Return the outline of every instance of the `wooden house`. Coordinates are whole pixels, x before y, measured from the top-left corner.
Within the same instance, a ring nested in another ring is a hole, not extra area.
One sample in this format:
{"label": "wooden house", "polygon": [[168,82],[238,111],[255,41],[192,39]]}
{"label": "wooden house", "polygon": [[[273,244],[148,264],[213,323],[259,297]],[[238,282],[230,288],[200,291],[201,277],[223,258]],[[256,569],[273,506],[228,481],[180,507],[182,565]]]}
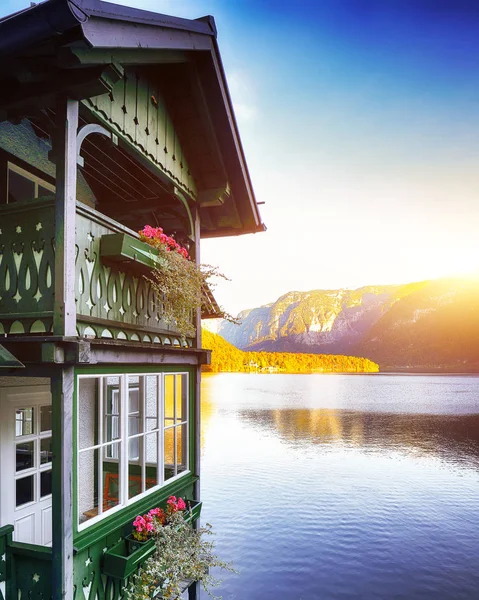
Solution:
{"label": "wooden house", "polygon": [[[117,600],[128,577],[152,549],[128,554],[124,543],[136,515],[163,504],[170,494],[199,501],[200,366],[210,358],[200,345],[200,314],[196,315],[197,336],[186,339],[162,320],[162,307],[147,278],[155,261],[149,248],[139,240],[136,232],[146,224],[160,227],[190,248],[190,254],[199,262],[200,239],[264,231],[250,181],[217,44],[214,18],[186,20],[94,0],[48,0],[0,20],[0,483],[0,598]],[[207,311],[215,313],[214,299]]]}

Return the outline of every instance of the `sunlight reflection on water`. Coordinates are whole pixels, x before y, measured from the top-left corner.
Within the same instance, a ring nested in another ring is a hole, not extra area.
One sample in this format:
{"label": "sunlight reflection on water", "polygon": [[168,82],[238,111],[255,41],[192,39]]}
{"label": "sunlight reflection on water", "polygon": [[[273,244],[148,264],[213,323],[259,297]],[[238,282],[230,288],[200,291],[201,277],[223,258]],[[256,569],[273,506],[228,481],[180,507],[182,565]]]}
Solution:
{"label": "sunlight reflection on water", "polygon": [[202,410],[202,498],[204,502],[204,518],[215,525],[219,553],[241,570],[240,576],[226,575],[219,592],[227,599],[276,600],[366,598],[471,599],[479,597],[479,524],[475,514],[479,495],[479,378],[464,376],[253,375],[247,374],[204,375]]}

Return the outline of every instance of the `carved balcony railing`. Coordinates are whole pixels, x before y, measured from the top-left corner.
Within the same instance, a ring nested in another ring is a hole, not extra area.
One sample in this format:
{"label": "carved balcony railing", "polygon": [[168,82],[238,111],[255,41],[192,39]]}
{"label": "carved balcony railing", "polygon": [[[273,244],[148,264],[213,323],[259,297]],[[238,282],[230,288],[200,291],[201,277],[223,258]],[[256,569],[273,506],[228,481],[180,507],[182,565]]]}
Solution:
{"label": "carved balcony railing", "polygon": [[[77,330],[79,336],[154,343],[169,346],[192,346],[192,340],[182,340],[180,335],[162,320],[161,304],[145,275],[145,269],[155,263],[154,255],[133,256],[131,260],[117,261],[101,254],[101,238],[114,234],[124,234],[137,244],[141,244],[134,233],[117,222],[82,204],[77,203],[76,228],[75,294],[77,310]],[[54,264],[55,260],[54,237],[54,197],[27,202],[0,206],[0,334],[48,334],[52,331],[54,303]]]}
{"label": "carved balcony railing", "polygon": [[7,551],[9,543],[11,543],[12,539],[13,526],[9,525],[0,528],[0,600],[5,600],[6,596],[6,589],[7,579],[11,577],[11,568],[10,557]]}
{"label": "carved balcony railing", "polygon": [[0,600],[11,598],[47,599],[51,597],[51,581],[52,553],[51,548],[12,541],[13,525],[6,525],[0,529]]}

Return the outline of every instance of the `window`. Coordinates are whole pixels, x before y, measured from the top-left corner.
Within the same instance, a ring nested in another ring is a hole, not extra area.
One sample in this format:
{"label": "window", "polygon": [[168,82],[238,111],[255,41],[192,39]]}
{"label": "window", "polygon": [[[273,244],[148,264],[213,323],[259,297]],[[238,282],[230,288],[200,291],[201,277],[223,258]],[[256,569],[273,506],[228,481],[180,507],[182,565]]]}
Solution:
{"label": "window", "polygon": [[98,520],[104,515],[133,501],[188,471],[188,373],[163,373],[165,374],[79,376],[78,393],[78,519],[80,529]]}
{"label": "window", "polygon": [[186,374],[165,374],[164,379],[165,390],[164,397],[165,398],[164,405],[165,409],[164,416],[165,455],[164,476],[165,480],[169,479],[186,470],[187,466],[187,399],[188,383]]}
{"label": "window", "polygon": [[51,442],[52,438],[51,425],[51,405],[36,405],[16,409],[15,414],[15,507],[18,508],[52,495],[52,455]]}
{"label": "window", "polygon": [[29,200],[44,196],[49,196],[55,193],[55,187],[47,182],[12,163],[8,163],[8,193],[7,202],[10,203]]}

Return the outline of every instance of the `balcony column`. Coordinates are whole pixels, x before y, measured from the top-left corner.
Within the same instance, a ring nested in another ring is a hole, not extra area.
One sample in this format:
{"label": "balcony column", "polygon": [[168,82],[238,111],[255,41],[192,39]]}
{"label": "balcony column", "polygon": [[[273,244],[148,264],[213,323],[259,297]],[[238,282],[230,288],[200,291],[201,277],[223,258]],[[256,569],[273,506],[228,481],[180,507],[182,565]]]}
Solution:
{"label": "balcony column", "polygon": [[[56,113],[56,124],[53,151],[56,167],[55,238],[55,292],[53,326],[53,334],[62,337],[76,336],[75,275],[75,236],[77,157],[78,101],[60,96],[57,100]],[[73,519],[72,515],[73,497],[72,485],[73,469],[73,430],[72,423],[73,411],[74,371],[73,367],[60,367],[52,377],[52,441],[53,451],[52,474],[53,483],[52,496],[53,542],[52,584],[53,600],[73,600]]]}
{"label": "balcony column", "polygon": [[[201,421],[201,365],[196,365],[194,400],[194,430],[195,434],[194,441],[194,455],[195,459],[194,468],[194,475],[200,477],[201,437],[200,433]],[[196,204],[194,211],[194,258],[196,263],[200,264],[200,225],[199,208]],[[196,329],[195,348],[201,348],[201,309],[199,309],[195,316],[195,325]],[[199,600],[200,596],[200,585],[197,581],[188,587],[188,600]],[[195,500],[200,500],[200,479],[194,483],[194,489],[193,496]],[[199,528],[199,519],[195,524],[195,528]]]}
{"label": "balcony column", "polygon": [[57,102],[55,135],[53,149],[56,166],[55,238],[55,291],[53,325],[54,335],[65,336],[76,336],[75,275],[75,227],[76,205],[77,159],[78,101],[60,97]]}
{"label": "balcony column", "polygon": [[[200,442],[201,438],[200,433],[201,421],[200,417],[201,409],[201,367],[199,364],[196,368],[194,408],[194,429],[195,433],[194,452],[195,457],[194,474],[199,477],[200,473],[200,461],[201,451]],[[194,220],[194,258],[196,263],[200,264],[200,226],[199,207],[195,205]],[[196,312],[195,319],[196,335],[195,344],[196,348],[201,348],[201,309]],[[195,500],[200,500],[200,481],[195,482],[194,497]]]}

